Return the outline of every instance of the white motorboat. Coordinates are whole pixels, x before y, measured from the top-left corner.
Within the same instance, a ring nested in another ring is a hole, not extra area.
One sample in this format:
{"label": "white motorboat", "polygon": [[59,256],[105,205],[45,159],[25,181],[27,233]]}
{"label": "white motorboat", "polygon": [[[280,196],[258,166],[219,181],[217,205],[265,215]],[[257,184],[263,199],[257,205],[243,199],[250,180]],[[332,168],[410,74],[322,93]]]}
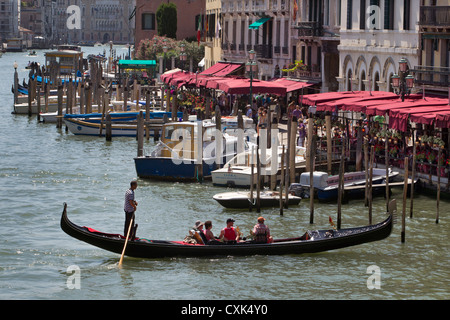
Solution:
{"label": "white motorboat", "polygon": [[[315,192],[319,201],[327,201],[336,200],[338,195],[339,181],[339,175],[334,175],[330,176],[325,172],[315,171],[313,174],[313,184]],[[351,194],[356,196],[359,193],[364,193],[366,178],[366,171],[356,171],[354,172],[348,172],[344,173],[344,190],[347,190]],[[306,172],[301,174],[299,183],[292,183],[289,190],[298,196],[301,196],[302,198],[309,197],[310,183],[310,172]],[[374,168],[372,178],[372,192],[374,192],[385,187],[386,169]],[[391,181],[400,173],[389,168],[389,181]]]}
{"label": "white motorboat", "polygon": [[[212,181],[214,185],[219,186],[247,188],[251,187],[251,181],[255,185],[257,180],[256,159],[256,155],[252,155],[251,150],[246,151],[237,155],[232,159],[226,163],[223,167],[212,172]],[[272,149],[265,150],[265,152],[260,150],[260,156],[266,160],[261,159],[261,176],[268,176],[279,174],[281,170],[281,158],[283,150],[282,146],[278,146],[276,163],[272,163]],[[295,163],[296,167],[306,164],[306,148],[297,146],[296,148]],[[252,175],[252,164],[254,165],[253,176]]]}

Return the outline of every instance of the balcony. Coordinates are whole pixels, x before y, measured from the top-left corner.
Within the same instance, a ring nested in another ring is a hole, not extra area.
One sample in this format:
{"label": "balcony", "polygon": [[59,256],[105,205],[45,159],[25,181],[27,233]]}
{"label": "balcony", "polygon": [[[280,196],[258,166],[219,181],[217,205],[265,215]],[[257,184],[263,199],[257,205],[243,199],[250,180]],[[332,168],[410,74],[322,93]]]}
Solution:
{"label": "balcony", "polygon": [[255,45],[255,49],[257,58],[270,59],[272,58],[272,50],[273,46],[271,45]]}
{"label": "balcony", "polygon": [[421,6],[420,8],[419,25],[422,26],[445,27],[450,27],[450,6]]}
{"label": "balcony", "polygon": [[310,37],[322,37],[324,34],[322,25],[318,22],[298,22],[298,25],[294,27],[294,29],[298,29],[298,36],[299,38]]}
{"label": "balcony", "polygon": [[429,85],[439,87],[450,87],[450,67],[445,67],[423,66],[415,66],[415,68],[411,70],[415,75],[415,83],[418,85]]}

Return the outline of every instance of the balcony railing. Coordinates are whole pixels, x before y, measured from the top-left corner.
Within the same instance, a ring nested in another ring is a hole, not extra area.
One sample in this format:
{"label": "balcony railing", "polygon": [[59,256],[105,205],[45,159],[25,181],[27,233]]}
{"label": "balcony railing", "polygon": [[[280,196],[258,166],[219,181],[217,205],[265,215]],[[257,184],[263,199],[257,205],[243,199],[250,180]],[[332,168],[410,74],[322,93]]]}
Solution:
{"label": "balcony railing", "polygon": [[420,11],[419,24],[423,26],[450,26],[450,6],[421,6]]}
{"label": "balcony railing", "polygon": [[445,67],[423,66],[416,66],[411,70],[415,74],[415,78],[416,84],[421,85],[430,85],[442,87],[450,87],[450,67]]}
{"label": "balcony railing", "polygon": [[273,46],[271,45],[255,45],[255,49],[257,58],[262,58],[271,59],[272,57],[272,50]]}
{"label": "balcony railing", "polygon": [[298,22],[298,25],[293,28],[298,29],[298,37],[319,37],[323,36],[323,29],[322,25],[318,22]]}

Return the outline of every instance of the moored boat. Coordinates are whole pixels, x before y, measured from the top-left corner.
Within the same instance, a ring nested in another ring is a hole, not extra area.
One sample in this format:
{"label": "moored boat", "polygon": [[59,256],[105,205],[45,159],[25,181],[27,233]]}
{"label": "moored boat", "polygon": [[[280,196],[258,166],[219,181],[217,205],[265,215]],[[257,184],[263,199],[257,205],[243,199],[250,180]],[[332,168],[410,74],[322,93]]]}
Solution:
{"label": "moored boat", "polygon": [[[329,176],[326,172],[315,171],[313,174],[313,185],[319,201],[329,201],[336,200],[338,196],[339,180],[339,175],[335,175]],[[348,172],[344,173],[344,191],[349,195],[357,196],[359,194],[364,193],[364,189],[366,180],[366,171],[357,171],[355,172]],[[291,184],[289,190],[299,197],[309,197],[310,181],[310,172],[306,172],[301,174],[299,183],[295,183]],[[386,176],[386,169],[373,169],[372,186],[372,192],[375,194],[384,188]],[[392,181],[399,173],[389,168],[389,181]]]}
{"label": "moored boat", "polygon": [[[64,114],[64,121],[69,131],[76,135],[100,136],[100,128],[102,125],[102,136],[104,136],[106,131],[106,126],[105,119],[101,122],[102,117],[102,113],[94,113],[90,114]],[[136,137],[137,129],[136,119],[140,112],[111,112],[112,120],[111,130],[113,137],[125,136],[128,137]],[[157,112],[150,112],[150,119],[162,119],[164,115],[171,116],[170,112],[155,111]],[[154,136],[154,129],[149,129],[150,136]],[[178,116],[182,116],[182,112],[178,112]],[[145,118],[145,112],[143,112],[144,116]],[[131,122],[128,124],[125,122]]]}
{"label": "moored boat", "polygon": [[[242,143],[242,149],[245,150],[246,142],[239,139],[226,133],[218,132],[215,124],[209,121],[185,121],[181,122],[172,122],[163,124],[160,140],[153,151],[150,154],[134,158],[137,175],[141,178],[176,181],[192,181],[199,180],[210,177],[212,171],[234,156],[239,148],[239,143]],[[221,144],[216,142],[221,140]]]}
{"label": "moored boat", "polygon": [[[257,175],[256,164],[257,164],[255,152],[253,155],[251,150],[247,150],[242,153],[238,154],[232,159],[225,164],[222,168],[215,170],[211,173],[212,178],[212,182],[215,186],[219,186],[243,188],[249,188],[253,182],[255,186],[257,179]],[[272,149],[267,149],[264,153],[259,150],[260,157],[262,156],[266,158],[261,164],[261,176],[267,179],[267,177],[275,174],[279,175],[281,172],[281,158],[283,150],[281,145],[277,149],[276,162],[272,162]],[[305,153],[307,148],[296,146],[295,163],[295,167],[303,166],[306,162]],[[253,176],[251,167],[252,163],[254,167]]]}
{"label": "moored boat", "polygon": [[[186,257],[256,255],[272,255],[295,254],[314,253],[339,249],[385,239],[391,234],[393,221],[391,213],[385,220],[373,225],[335,230],[336,229],[315,230],[307,231],[303,235],[291,238],[276,239],[271,243],[255,243],[251,241],[245,241],[234,244],[191,244],[181,241],[151,240],[143,238],[135,238],[128,242],[124,254],[129,257],[144,258],[158,258],[182,256]],[[112,234],[101,232],[91,228],[77,225],[70,221],[67,215],[67,206],[65,203],[60,223],[62,230],[70,236],[92,245],[114,253],[121,254],[125,243],[125,236],[118,234]]]}
{"label": "moored boat", "polygon": [[[249,191],[237,191],[235,192],[225,192],[214,195],[213,199],[223,206],[227,208],[241,209],[252,208],[256,207],[257,192],[253,192],[253,197]],[[260,208],[269,207],[279,207],[280,203],[280,196],[279,192],[273,191],[260,191]],[[302,199],[299,196],[289,195],[288,200],[288,205],[298,205]],[[284,195],[283,200],[284,202]]]}

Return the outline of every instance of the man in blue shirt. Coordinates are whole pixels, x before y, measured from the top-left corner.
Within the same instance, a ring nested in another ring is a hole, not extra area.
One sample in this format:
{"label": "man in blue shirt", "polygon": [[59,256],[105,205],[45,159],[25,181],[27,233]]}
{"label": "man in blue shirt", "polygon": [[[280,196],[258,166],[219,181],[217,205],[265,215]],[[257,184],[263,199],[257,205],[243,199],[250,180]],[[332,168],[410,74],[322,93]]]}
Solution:
{"label": "man in blue shirt", "polygon": [[[135,216],[135,212],[137,208],[137,203],[135,200],[135,195],[134,191],[137,187],[137,181],[133,180],[130,184],[130,188],[125,192],[125,198],[124,207],[125,215],[124,236],[126,236],[127,235],[130,224],[131,219],[133,219],[134,221]],[[136,227],[134,227],[132,231],[131,233],[130,231],[130,239],[134,239],[135,232]]]}

